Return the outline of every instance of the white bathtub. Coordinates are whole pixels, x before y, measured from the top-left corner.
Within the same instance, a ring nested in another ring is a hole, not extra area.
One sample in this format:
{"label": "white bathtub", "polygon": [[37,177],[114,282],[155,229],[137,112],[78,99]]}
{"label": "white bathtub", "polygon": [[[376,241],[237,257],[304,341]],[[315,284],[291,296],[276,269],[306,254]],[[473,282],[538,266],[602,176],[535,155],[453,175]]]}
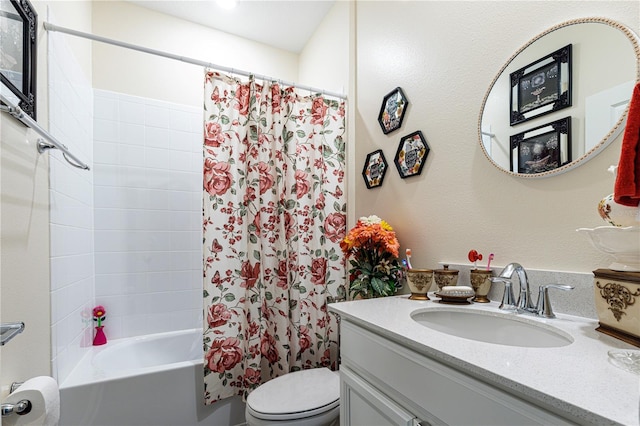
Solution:
{"label": "white bathtub", "polygon": [[91,348],[78,365],[60,386],[61,408],[60,426],[146,426],[213,425],[220,426],[244,423],[244,404],[239,397],[229,398],[209,406],[203,405],[203,369],[202,332],[199,328],[109,341],[106,345]]}

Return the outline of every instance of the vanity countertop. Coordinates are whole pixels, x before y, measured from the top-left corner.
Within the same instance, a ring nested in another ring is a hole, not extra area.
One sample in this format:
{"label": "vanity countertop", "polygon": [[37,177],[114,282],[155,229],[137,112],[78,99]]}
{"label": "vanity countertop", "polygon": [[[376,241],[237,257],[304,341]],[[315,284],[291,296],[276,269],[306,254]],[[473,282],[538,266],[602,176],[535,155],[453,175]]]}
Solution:
{"label": "vanity countertop", "polygon": [[[340,314],[343,319],[357,324],[387,338],[501,388],[515,391],[520,396],[540,405],[554,408],[586,423],[640,425],[640,376],[617,367],[608,362],[608,351],[612,349],[639,349],[631,345],[596,331],[598,324],[596,320],[556,313],[557,318],[547,319],[526,315],[520,316],[547,324],[568,333],[574,339],[573,343],[563,347],[545,348],[519,347],[488,343],[456,337],[433,330],[418,323],[410,317],[413,312],[426,309],[454,307],[438,303],[437,299],[428,301],[409,300],[407,295],[336,303],[329,305],[330,311]],[[459,305],[455,309],[469,309],[499,312],[497,302],[483,304]]]}

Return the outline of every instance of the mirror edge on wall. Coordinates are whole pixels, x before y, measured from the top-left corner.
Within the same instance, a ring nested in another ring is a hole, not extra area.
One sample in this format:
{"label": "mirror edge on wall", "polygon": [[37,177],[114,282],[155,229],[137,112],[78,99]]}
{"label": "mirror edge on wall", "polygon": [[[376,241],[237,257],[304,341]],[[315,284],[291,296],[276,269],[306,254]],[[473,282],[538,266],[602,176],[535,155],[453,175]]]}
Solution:
{"label": "mirror edge on wall", "polygon": [[516,57],[532,44],[544,36],[559,29],[578,24],[589,23],[605,24],[622,31],[632,45],[636,56],[636,68],[635,83],[640,82],[640,38],[635,32],[625,25],[611,19],[602,17],[586,17],[565,21],[555,25],[532,38],[515,52],[504,64],[493,79],[483,99],[478,120],[478,140],[483,154],[491,164],[502,172],[515,177],[530,179],[554,176],[564,173],[583,164],[594,157],[622,133],[629,109],[628,105],[612,129],[594,146],[579,158],[572,161],[568,164],[546,172],[527,174],[513,172],[502,167],[494,161],[484,147],[483,136],[482,119],[489,96],[498,79]]}

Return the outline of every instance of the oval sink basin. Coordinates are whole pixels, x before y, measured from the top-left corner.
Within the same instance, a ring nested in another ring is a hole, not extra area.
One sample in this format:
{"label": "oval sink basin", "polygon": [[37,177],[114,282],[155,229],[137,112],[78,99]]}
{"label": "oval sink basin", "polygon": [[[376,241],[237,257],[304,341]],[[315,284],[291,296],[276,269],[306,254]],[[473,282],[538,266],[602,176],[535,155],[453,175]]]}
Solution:
{"label": "oval sink basin", "polygon": [[518,316],[490,312],[447,309],[431,309],[417,312],[411,315],[413,320],[426,327],[440,332],[459,337],[489,343],[513,346],[543,348],[548,347],[559,347],[566,346],[572,343],[573,339],[566,333],[553,327]]}

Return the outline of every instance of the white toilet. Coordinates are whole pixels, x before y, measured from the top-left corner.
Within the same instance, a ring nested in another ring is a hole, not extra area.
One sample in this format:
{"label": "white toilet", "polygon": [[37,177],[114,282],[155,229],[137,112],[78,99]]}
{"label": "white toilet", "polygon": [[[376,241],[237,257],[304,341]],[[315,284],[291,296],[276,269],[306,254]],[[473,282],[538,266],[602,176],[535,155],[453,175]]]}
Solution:
{"label": "white toilet", "polygon": [[261,385],[247,396],[245,415],[248,426],[321,426],[338,425],[339,421],[340,385],[339,373],[331,371],[327,368],[314,368],[289,373],[271,380]]}

